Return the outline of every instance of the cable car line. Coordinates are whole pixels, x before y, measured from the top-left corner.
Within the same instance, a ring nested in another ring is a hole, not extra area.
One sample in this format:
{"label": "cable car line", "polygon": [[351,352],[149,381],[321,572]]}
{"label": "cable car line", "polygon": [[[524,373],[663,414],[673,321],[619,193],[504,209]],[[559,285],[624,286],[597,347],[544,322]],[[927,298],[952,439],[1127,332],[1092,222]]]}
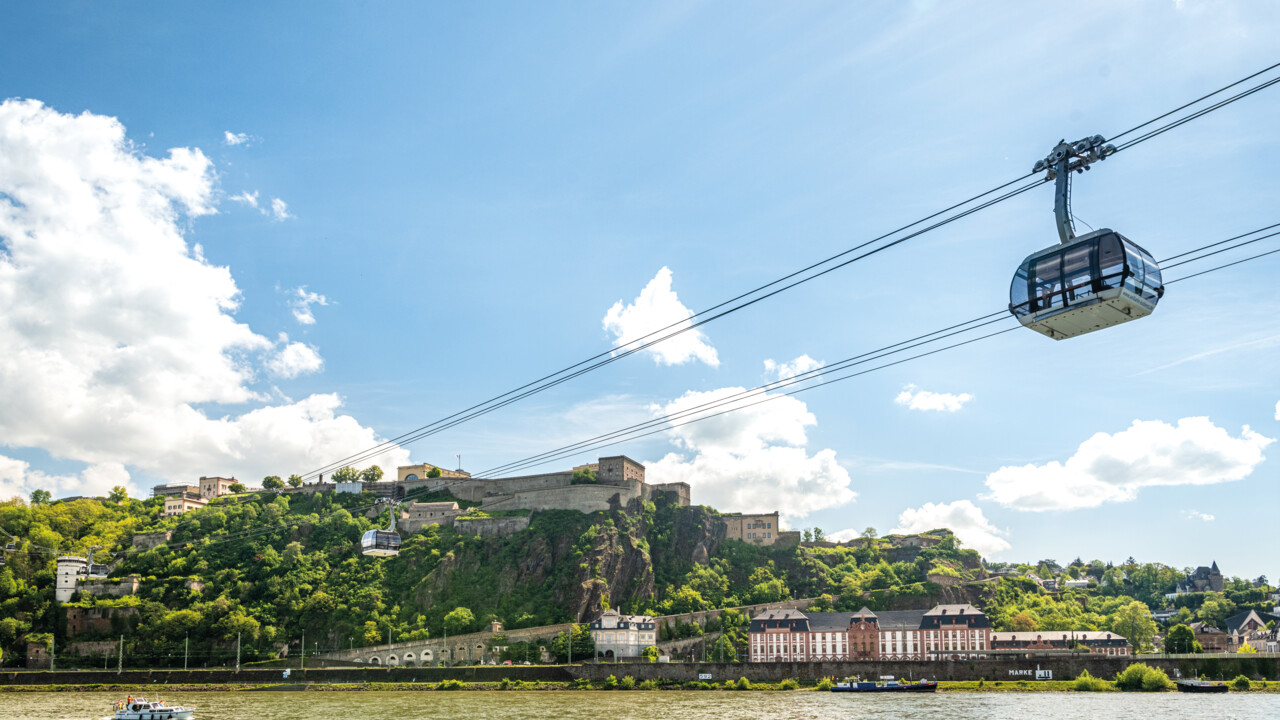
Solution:
{"label": "cable car line", "polygon": [[[1026,191],[1045,182],[1040,180],[871,251],[809,276],[801,278],[774,291],[695,322],[690,321],[744,299],[906,230],[1018,183],[1035,174],[1034,172],[1005,183],[957,204],[837,254],[666,326],[621,346],[600,353],[529,383],[436,421],[310,472],[303,477],[314,477],[344,465],[369,459],[393,447],[408,444],[474,419],[647,348],[654,344],[688,331],[864,258]],[[1115,148],[1115,152],[1132,147],[1279,82],[1280,78],[1275,78],[1142,135]],[[1113,141],[1173,115],[1278,67],[1277,63],[1114,136]],[[674,332],[631,348],[626,347],[674,328]]]}
{"label": "cable car line", "polygon": [[[493,468],[476,476],[482,477],[534,467],[587,451],[631,441],[656,434],[697,421],[752,407],[761,403],[871,372],[1007,332],[1018,328],[1011,328],[865,370],[811,385],[795,391],[770,396],[752,403],[737,405],[742,400],[769,390],[805,382],[832,372],[879,359],[947,337],[973,330],[999,321],[991,321],[889,352],[893,348],[1005,314],[1002,310],[978,318],[863,354],[786,379],[752,388],[626,428]],[[1280,252],[1276,249],[1173,280],[1169,284],[1188,279]],[[736,406],[723,411],[648,432],[640,432],[666,423],[730,404]],[[1221,241],[1209,244],[1172,257],[1182,257],[1278,226],[1277,223]],[[1262,239],[1277,236],[1277,232],[1226,248],[1218,252],[1234,249]],[[1174,266],[1204,259],[1217,252],[1188,259]],[[851,362],[872,355],[878,355],[859,362]]]}
{"label": "cable car line", "polygon": [[[853,365],[871,362],[882,357],[911,349],[1003,320],[1007,312],[1003,310],[875,350],[860,354],[789,377],[767,383],[666,415],[636,424],[618,431],[602,435],[522,460],[491,468],[477,476],[486,477],[509,471],[530,461],[552,455],[562,456],[567,451],[577,452],[578,446],[589,445],[595,442],[685,417],[703,410],[737,402],[750,396],[801,383],[822,375],[837,371]],[[984,320],[988,321],[972,327],[957,329]]]}
{"label": "cable car line", "polygon": [[[1041,179],[1019,189],[975,207],[881,247],[868,252],[764,295],[658,339],[624,352],[566,376],[557,379],[540,387],[507,399],[502,402],[477,412],[468,417],[459,419],[408,438],[404,443],[414,442],[511,404],[531,395],[544,391],[578,376],[642,350],[652,345],[741,309],[798,285],[879,252],[923,233],[959,219],[991,205],[1032,189],[1043,183]],[[372,450],[362,454],[366,460],[382,452]]]}
{"label": "cable car line", "polygon": [[1162,267],[1168,269],[1207,258],[1221,253],[1240,248],[1258,241],[1266,239],[1280,235],[1280,230],[1266,235],[1261,236],[1216,250],[1199,256],[1190,258],[1174,264]]}
{"label": "cable car line", "polygon": [[[675,427],[679,427],[723,415],[784,397],[792,396],[813,389],[827,386],[835,383],[974,343],[1004,334],[1019,328],[1013,327],[989,333],[870,368],[832,378],[784,393],[766,396],[751,403],[725,409],[715,413],[689,419],[681,423],[651,430],[653,421],[634,426],[647,431],[620,439],[612,439],[595,447],[601,447],[618,444],[665,432]],[[949,337],[993,324],[1003,319],[998,317],[1006,312],[1002,310],[891,345],[854,357],[858,358],[879,354],[869,360],[880,359],[904,350],[918,347],[942,338],[935,338],[918,343],[910,348],[898,348],[903,345],[944,333],[954,331],[941,337]],[[210,537],[204,536],[172,544],[166,543],[161,546],[171,551],[200,543],[209,546],[240,540],[250,536],[276,531],[304,523],[288,522]],[[1271,250],[1168,281],[1171,284],[1194,278],[1279,253],[1280,248]],[[27,540],[25,549],[5,550],[13,552],[60,555],[71,551],[39,546]],[[1277,223],[1222,241],[1211,243],[1172,257],[1180,257],[1217,246],[1221,244],[1279,226]],[[317,519],[329,518],[342,512],[353,514],[376,507],[384,502],[380,500],[371,504],[352,508],[339,508],[331,512],[319,515]],[[480,476],[442,483],[430,489],[428,495],[455,485],[476,479]],[[810,381],[837,366],[833,365],[806,372],[786,380],[795,380],[803,375],[809,375]],[[146,552],[137,548],[129,548],[108,554],[114,557]],[[724,397],[697,407],[709,409],[727,404]],[[13,540],[20,542],[24,539],[1,527],[0,531]],[[1205,259],[1217,252],[1189,259],[1178,265]],[[1223,250],[1235,249],[1264,238],[1257,238]],[[693,413],[687,410],[670,416],[684,418]],[[543,459],[528,466],[544,464],[560,458]],[[590,448],[579,448],[563,454],[570,455]],[[557,451],[551,451],[532,458],[545,458]],[[620,433],[609,433],[599,438],[612,438]],[[406,494],[406,500],[409,494],[418,493],[428,488],[420,488]],[[507,464],[513,466],[523,465],[524,460]],[[394,501],[392,512],[399,505],[399,501]],[[1277,236],[1278,232],[1269,234],[1266,238]],[[963,326],[983,323],[967,328]],[[845,365],[845,369],[854,365]],[[778,385],[772,382],[769,386]],[[393,516],[392,529],[395,521]]]}
{"label": "cable car line", "polygon": [[[678,335],[725,316],[840,268],[1020,194],[1044,183],[1039,180],[915,232],[905,237],[776,290],[635,347],[622,349],[719,309],[910,228],[925,222],[1031,177],[1034,172],[1020,177],[830,257],[815,263],[635,339],[621,346],[607,350],[513,390],[357,453],[302,476],[307,479],[323,472],[329,472],[343,465],[368,459],[396,446],[410,443],[483,415],[638,352]],[[582,368],[569,375],[538,385],[576,368]],[[605,359],[586,367],[581,367],[601,358]]]}
{"label": "cable car line", "polygon": [[1235,102],[1274,85],[1280,82],[1280,76],[1260,84],[1227,99],[1160,127],[1137,138],[1117,146],[1118,152],[1143,142]]}
{"label": "cable car line", "polygon": [[1275,228],[1280,227],[1280,223],[1277,223],[1260,228],[1214,243],[1171,256],[1160,261],[1162,265],[1171,261],[1182,257],[1200,252],[1203,250],[1234,241],[1247,236]]}
{"label": "cable car line", "polygon": [[1232,262],[1221,265],[1202,271],[1175,279],[1168,282],[1167,284],[1171,284],[1194,278],[1199,276],[1251,261],[1280,252],[1280,248],[1248,257]]}
{"label": "cable car line", "polygon": [[1113,142],[1140,129],[1179,112],[1227,90],[1280,67],[1280,63],[1276,63],[1261,70],[1222,87],[1185,104],[1125,131],[1112,136],[1109,140]]}

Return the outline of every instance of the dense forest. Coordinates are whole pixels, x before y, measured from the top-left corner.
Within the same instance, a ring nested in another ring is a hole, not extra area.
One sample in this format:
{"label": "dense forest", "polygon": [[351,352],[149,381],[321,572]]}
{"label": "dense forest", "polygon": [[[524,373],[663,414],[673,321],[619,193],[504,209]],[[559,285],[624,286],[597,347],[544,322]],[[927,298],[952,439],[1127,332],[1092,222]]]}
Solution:
{"label": "dense forest", "polygon": [[[27,641],[57,645],[122,639],[131,664],[180,665],[184,655],[196,665],[226,662],[235,655],[237,639],[245,663],[297,652],[304,636],[308,652],[474,631],[497,619],[509,629],[587,620],[605,608],[656,615],[818,597],[817,611],[925,607],[939,601],[973,602],[986,609],[998,629],[1104,629],[1147,636],[1150,628],[1133,631],[1136,616],[1166,604],[1164,598],[1184,572],[1156,564],[1071,563],[1061,574],[1100,580],[1090,588],[1049,594],[1029,579],[992,577],[976,551],[962,548],[948,531],[937,531],[940,542],[926,549],[903,547],[870,531],[848,545],[819,542],[787,547],[762,547],[725,539],[714,509],[639,502],[611,512],[550,511],[533,513],[528,529],[504,538],[484,538],[433,525],[406,536],[398,557],[379,559],[361,556],[358,542],[363,531],[386,523],[386,510],[368,494],[248,493],[213,499],[206,508],[164,519],[162,498],[132,499],[120,488],[108,498],[53,501],[44,496],[0,502],[0,528],[14,545],[0,570],[0,647],[3,665],[22,664]],[[79,593],[65,605],[54,602],[55,556],[62,554],[86,555],[99,545],[95,561],[109,564],[111,578],[141,577],[140,592],[117,599]],[[1218,622],[1241,607],[1264,607],[1268,589],[1233,579],[1225,592],[1181,596],[1184,616]],[[71,608],[100,610],[111,626],[67,637],[66,615]],[[133,546],[135,534],[171,531],[170,540],[150,550]],[[725,616],[726,642],[744,640],[745,616]],[[699,634],[712,628],[663,625],[663,637]],[[1042,563],[1018,567],[1023,572],[1053,573]]]}

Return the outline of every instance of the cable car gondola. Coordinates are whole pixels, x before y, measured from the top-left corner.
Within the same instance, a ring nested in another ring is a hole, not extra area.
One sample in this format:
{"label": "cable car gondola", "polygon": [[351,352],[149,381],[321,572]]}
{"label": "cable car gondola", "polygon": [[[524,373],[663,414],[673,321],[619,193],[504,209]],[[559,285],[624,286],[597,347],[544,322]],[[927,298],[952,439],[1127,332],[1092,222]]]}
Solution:
{"label": "cable car gondola", "polygon": [[91,579],[102,579],[108,577],[110,569],[107,565],[101,564],[95,564],[93,561],[93,555],[95,550],[104,548],[102,546],[94,546],[90,548],[88,568],[87,569],[87,577]]}
{"label": "cable car gondola", "polygon": [[1068,144],[1061,141],[1050,156],[1036,163],[1035,171],[1048,169],[1048,178],[1056,180],[1055,213],[1061,243],[1032,254],[1022,262],[1011,283],[1009,309],[1022,325],[1056,340],[1065,339],[1144,317],[1153,311],[1164,291],[1160,270],[1155,260],[1145,249],[1107,227],[1076,238],[1072,221],[1069,198],[1071,172],[1084,172],[1092,162],[1103,159],[1115,151],[1100,135]]}
{"label": "cable car gondola", "polygon": [[402,542],[399,534],[395,532],[396,518],[399,511],[399,503],[392,505],[391,510],[390,527],[386,530],[376,529],[370,530],[364,533],[361,540],[361,551],[363,555],[377,557],[392,557],[397,555]]}

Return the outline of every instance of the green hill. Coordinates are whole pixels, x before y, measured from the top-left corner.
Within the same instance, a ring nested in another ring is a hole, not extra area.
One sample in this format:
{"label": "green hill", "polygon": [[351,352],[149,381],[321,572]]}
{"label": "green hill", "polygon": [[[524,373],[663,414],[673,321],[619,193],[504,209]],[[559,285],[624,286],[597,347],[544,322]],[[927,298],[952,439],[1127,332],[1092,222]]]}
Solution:
{"label": "green hill", "polygon": [[[637,502],[625,509],[588,515],[573,511],[536,512],[527,530],[502,538],[480,538],[435,525],[405,537],[399,556],[382,560],[360,555],[359,536],[386,519],[366,516],[373,504],[372,495],[263,493],[217,498],[204,509],[162,520],[162,500],[88,499],[30,505],[18,499],[0,503],[0,528],[14,537],[17,547],[0,570],[0,639],[5,665],[21,664],[28,638],[51,634],[60,648],[67,645],[66,613],[96,608],[107,626],[78,633],[73,641],[115,640],[123,635],[127,654],[135,663],[178,664],[188,641],[193,664],[223,662],[233,656],[239,634],[243,660],[270,659],[305,636],[310,651],[399,640],[439,636],[454,608],[469,608],[472,621],[450,621],[449,633],[476,630],[493,618],[515,628],[589,619],[608,606],[634,613],[667,614],[820,596],[819,609],[927,607],[938,601],[973,602],[985,607],[1002,629],[1029,621],[1048,630],[1067,622],[1102,628],[1131,599],[1118,588],[1048,595],[1028,581],[1000,581],[987,577],[978,553],[958,547],[950,532],[938,531],[935,546],[921,549],[869,538],[846,545],[814,543],[788,547],[761,547],[726,539],[713,509]],[[79,595],[67,604],[54,603],[55,556],[87,553],[94,544],[113,552],[111,577],[141,576],[139,594],[116,599]],[[1129,576],[1152,579],[1143,594],[1150,605],[1175,571],[1148,572],[1136,564]],[[134,535],[170,530],[172,538],[154,549],[133,548]]]}

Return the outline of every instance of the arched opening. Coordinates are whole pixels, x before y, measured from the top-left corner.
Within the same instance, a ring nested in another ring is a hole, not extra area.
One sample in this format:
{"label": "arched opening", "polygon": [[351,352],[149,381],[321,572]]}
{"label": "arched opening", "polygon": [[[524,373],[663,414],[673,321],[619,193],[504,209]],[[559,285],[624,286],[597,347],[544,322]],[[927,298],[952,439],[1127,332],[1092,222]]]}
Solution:
{"label": "arched opening", "polygon": [[395,666],[399,664],[399,659],[394,655],[392,655],[387,658],[387,663],[386,661],[387,666]]}
{"label": "arched opening", "polygon": [[370,666],[371,665],[380,665],[381,663],[379,658],[375,657],[371,657],[369,661]]}
{"label": "arched opening", "polygon": [[614,656],[614,651],[611,649],[605,651],[604,656],[607,658],[613,658]]}
{"label": "arched opening", "polygon": [[434,656],[433,651],[429,650],[423,650],[421,654],[421,659],[425,664],[434,660]]}

